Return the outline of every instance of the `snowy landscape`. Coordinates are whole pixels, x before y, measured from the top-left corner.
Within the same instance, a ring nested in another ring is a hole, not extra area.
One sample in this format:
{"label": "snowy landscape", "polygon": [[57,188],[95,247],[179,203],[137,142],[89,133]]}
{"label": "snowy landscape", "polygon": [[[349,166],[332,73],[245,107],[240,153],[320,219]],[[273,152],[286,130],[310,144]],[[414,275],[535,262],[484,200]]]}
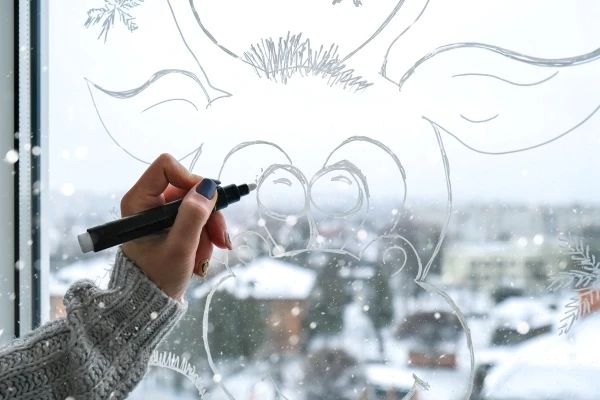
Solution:
{"label": "snowy landscape", "polygon": [[48,65],[42,67],[48,90],[48,107],[49,179],[41,189],[49,202],[50,291],[52,319],[63,316],[62,296],[73,282],[84,277],[105,286],[116,250],[81,255],[76,238],[85,229],[120,217],[119,200],[152,161],[167,151],[192,172],[228,183],[257,183],[256,192],[224,211],[234,250],[214,252],[206,278],[193,280],[187,293],[188,312],[152,356],[148,372],[131,399],[322,400],[598,400],[600,355],[593,341],[600,331],[600,211],[597,172],[600,127],[598,21],[600,2],[430,0],[198,1],[89,0],[48,2]]}
{"label": "snowy landscape", "polygon": [[[535,225],[536,217],[515,219],[511,225],[494,227],[471,205],[460,230],[451,230],[431,281],[443,288],[465,316],[475,354],[473,371],[466,333],[448,303],[415,285],[411,265],[395,274],[381,256],[384,246],[361,260],[320,250],[272,258],[254,242],[237,243],[241,250],[229,257],[217,251],[205,280],[194,280],[188,292],[189,313],[158,351],[165,360],[152,363],[146,377],[131,397],[142,399],[262,399],[317,400],[383,399],[462,400],[470,391],[472,400],[495,400],[596,399],[598,390],[599,355],[593,341],[600,330],[600,302],[594,297],[568,331],[561,333],[570,300],[579,294],[575,286],[549,290],[552,277],[575,266],[559,232],[585,235],[594,252],[594,225],[568,207],[554,209],[551,223]],[[81,258],[74,245],[69,206],[55,217],[51,290],[55,317],[62,315],[60,297],[74,280],[92,277],[100,285],[106,284],[114,251],[94,257]],[[429,221],[412,221],[411,230],[436,233]],[[89,225],[112,215],[109,210],[103,215],[86,215],[78,221]],[[424,250],[431,239],[427,233],[412,238]],[[293,240],[303,240],[302,235],[292,236],[285,226],[280,229]],[[465,278],[457,273],[456,263],[471,274]],[[233,226],[245,216],[235,214],[229,218]],[[204,305],[214,291],[207,316]],[[509,280],[497,279],[502,273],[511,275]],[[586,208],[586,214],[594,214],[595,208]],[[492,278],[480,275],[483,268]]]}

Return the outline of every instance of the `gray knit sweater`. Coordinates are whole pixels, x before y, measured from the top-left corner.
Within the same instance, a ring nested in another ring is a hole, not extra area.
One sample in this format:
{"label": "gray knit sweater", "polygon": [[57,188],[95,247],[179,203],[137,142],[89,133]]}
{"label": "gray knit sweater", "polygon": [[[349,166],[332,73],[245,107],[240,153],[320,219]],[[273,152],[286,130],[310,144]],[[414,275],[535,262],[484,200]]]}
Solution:
{"label": "gray knit sweater", "polygon": [[107,290],[101,290],[89,281],[81,281],[74,284],[65,295],[66,318],[53,321],[0,349],[0,399],[58,399],[124,399],[144,376],[150,356],[156,347],[185,312],[186,306],[167,296],[132,262],[119,251]]}

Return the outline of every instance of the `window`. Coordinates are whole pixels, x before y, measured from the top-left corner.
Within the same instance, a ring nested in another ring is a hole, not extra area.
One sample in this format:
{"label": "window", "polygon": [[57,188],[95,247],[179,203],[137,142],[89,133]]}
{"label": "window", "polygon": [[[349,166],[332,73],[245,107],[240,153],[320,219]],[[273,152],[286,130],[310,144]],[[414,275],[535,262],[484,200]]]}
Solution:
{"label": "window", "polygon": [[[39,203],[43,234],[31,240],[38,248],[41,275],[36,275],[35,259],[11,260],[2,271],[5,283],[18,271],[40,285],[19,300],[39,308],[21,330],[35,327],[35,314],[43,320],[62,317],[61,298],[71,283],[84,276],[105,285],[116,250],[83,256],[75,237],[89,227],[119,217],[119,199],[157,154],[169,151],[194,172],[230,183],[257,182],[257,193],[225,211],[235,250],[215,252],[206,279],[194,281],[188,292],[189,313],[153,356],[150,370],[131,398],[181,398],[398,399],[413,390],[423,399],[470,398],[497,400],[542,398],[593,399],[598,391],[596,346],[588,338],[597,336],[600,320],[593,294],[598,276],[598,193],[593,181],[599,142],[598,4],[553,1],[509,2],[351,1],[275,2],[85,0],[47,3],[33,25],[42,31],[40,65],[34,64],[41,90],[32,96],[37,109],[41,155],[48,168],[34,162],[29,183],[46,182]],[[16,287],[1,283],[1,316],[19,310],[5,300]],[[12,165],[5,161],[0,184],[11,188]],[[35,204],[37,197],[17,192],[17,205]],[[13,137],[1,147],[10,162]],[[5,214],[12,208],[11,197],[0,199]],[[20,147],[17,155],[32,154],[32,148]],[[0,23],[8,35],[15,28]]]}
{"label": "window", "polygon": [[[8,39],[0,41],[0,81],[0,129],[1,135],[0,154],[7,154],[10,150],[14,159],[14,137],[12,133],[15,131],[14,110],[14,52],[13,43],[14,37],[13,4],[0,4],[0,15],[2,15],[1,31],[0,36]],[[12,218],[14,209],[13,168],[12,164],[3,163],[0,173],[0,184],[3,189],[0,199],[0,214],[2,218],[2,228],[4,232],[9,232],[0,243],[0,254],[4,254],[1,260],[4,265],[11,265],[14,261],[14,243]],[[8,341],[10,337],[14,335],[14,302],[14,273],[12,268],[3,268],[0,281],[0,330],[0,344]]]}

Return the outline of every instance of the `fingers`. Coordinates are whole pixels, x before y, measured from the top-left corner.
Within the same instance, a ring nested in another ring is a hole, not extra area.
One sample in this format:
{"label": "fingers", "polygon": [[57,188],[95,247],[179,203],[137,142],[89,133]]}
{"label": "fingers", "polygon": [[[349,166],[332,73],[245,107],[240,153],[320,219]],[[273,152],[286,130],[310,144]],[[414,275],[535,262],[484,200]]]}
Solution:
{"label": "fingers", "polygon": [[121,209],[122,215],[127,215],[153,207],[162,204],[163,200],[161,196],[170,184],[177,188],[187,190],[198,182],[199,177],[192,174],[172,156],[168,154],[162,154],[151,164],[139,179],[123,198],[121,202]]}
{"label": "fingers", "polygon": [[173,226],[169,232],[167,239],[167,243],[169,248],[185,257],[195,254],[197,248],[200,241],[201,233],[213,210],[217,199],[216,189],[217,185],[213,180],[207,179],[203,179],[198,185],[190,190],[183,199]]}
{"label": "fingers", "polygon": [[205,276],[207,271],[208,263],[212,255],[213,251],[213,245],[207,231],[203,230],[201,234],[199,243],[196,251],[194,273],[200,276]]}
{"label": "fingers", "polygon": [[[219,211],[217,211],[212,213],[207,222],[204,229],[208,231],[209,237],[213,244],[223,249],[232,249],[230,239],[228,235],[224,215]],[[168,202],[178,199],[183,198],[187,192],[186,190],[180,189],[170,185],[164,192],[165,201]]]}
{"label": "fingers", "polygon": [[[181,189],[171,185],[169,185],[163,194],[164,194],[164,198],[165,202],[170,202],[185,197],[185,196],[189,190],[189,188],[183,189]],[[198,181],[201,179],[199,177]]]}
{"label": "fingers", "polygon": [[217,246],[223,249],[232,249],[230,239],[228,234],[225,220],[224,215],[218,211],[213,213],[207,222],[205,228],[209,236],[211,241]]}

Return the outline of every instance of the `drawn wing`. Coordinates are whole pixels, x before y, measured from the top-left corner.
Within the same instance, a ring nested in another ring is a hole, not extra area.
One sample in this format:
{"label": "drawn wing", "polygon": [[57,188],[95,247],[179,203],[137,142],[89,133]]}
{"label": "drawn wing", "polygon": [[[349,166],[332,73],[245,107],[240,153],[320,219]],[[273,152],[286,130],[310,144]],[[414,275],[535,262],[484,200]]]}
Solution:
{"label": "drawn wing", "polygon": [[523,54],[507,49],[483,43],[467,42],[442,46],[423,56],[396,81],[400,92],[415,94],[423,116],[471,150],[487,154],[503,154],[528,150],[547,144],[575,131],[593,117],[600,108],[600,98],[597,94],[600,87],[600,48],[584,54],[561,58],[543,58]]}
{"label": "drawn wing", "polygon": [[95,110],[106,133],[122,150],[135,159],[147,163],[163,152],[168,152],[180,159],[188,155],[200,146],[204,139],[198,135],[202,121],[206,116],[208,106],[215,100],[195,74],[186,70],[171,69],[158,71],[141,85],[128,90],[118,91],[109,90],[87,79],[88,88]]}

